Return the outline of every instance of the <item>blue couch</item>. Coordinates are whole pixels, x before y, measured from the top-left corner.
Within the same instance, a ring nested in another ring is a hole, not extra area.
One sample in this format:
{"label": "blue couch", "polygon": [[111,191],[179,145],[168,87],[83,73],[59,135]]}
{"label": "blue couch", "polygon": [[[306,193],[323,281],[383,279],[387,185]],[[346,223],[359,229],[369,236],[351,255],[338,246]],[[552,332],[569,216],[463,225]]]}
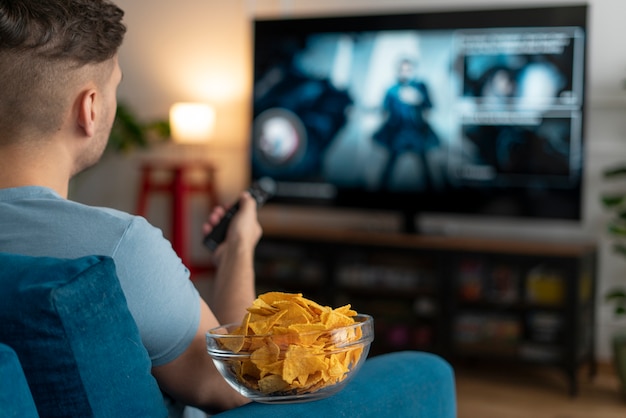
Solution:
{"label": "blue couch", "polygon": [[[0,253],[0,383],[0,417],[166,417],[167,413],[158,385],[150,373],[150,361],[139,337],[138,331],[128,309],[116,275],[113,261],[107,257],[91,256],[72,260],[14,255]],[[342,392],[330,398],[310,403],[271,405],[253,403],[216,415],[223,418],[291,416],[328,416],[371,417],[401,416],[437,418],[454,418],[456,414],[454,375],[448,363],[431,353],[403,352],[374,357],[368,360],[358,374]]]}

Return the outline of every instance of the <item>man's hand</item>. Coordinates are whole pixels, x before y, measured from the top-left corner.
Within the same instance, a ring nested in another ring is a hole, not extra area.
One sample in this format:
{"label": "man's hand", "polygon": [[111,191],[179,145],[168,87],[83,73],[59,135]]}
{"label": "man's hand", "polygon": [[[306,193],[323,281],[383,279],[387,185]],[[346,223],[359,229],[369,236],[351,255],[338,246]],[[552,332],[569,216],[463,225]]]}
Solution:
{"label": "man's hand", "polygon": [[[239,200],[239,209],[231,220],[226,233],[226,238],[223,243],[219,245],[214,254],[214,263],[219,266],[225,247],[231,248],[232,251],[243,252],[248,251],[253,253],[256,246],[261,236],[262,231],[257,219],[256,202],[247,191],[242,193]],[[205,235],[209,234],[225,215],[227,209],[221,206],[217,206],[210,214],[206,222],[203,226],[203,232]]]}

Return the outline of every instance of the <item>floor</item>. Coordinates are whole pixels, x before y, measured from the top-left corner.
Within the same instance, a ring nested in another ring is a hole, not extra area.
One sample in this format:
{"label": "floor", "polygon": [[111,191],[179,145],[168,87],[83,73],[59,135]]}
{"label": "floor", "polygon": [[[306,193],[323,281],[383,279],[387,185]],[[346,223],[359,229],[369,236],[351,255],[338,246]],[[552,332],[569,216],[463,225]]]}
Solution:
{"label": "floor", "polygon": [[619,395],[619,381],[609,365],[601,365],[595,378],[590,379],[586,370],[581,370],[579,382],[580,387],[578,397],[568,396],[568,385],[563,373],[558,370],[524,366],[494,366],[490,368],[481,363],[480,368],[476,365],[455,365],[457,380],[458,406],[458,418],[620,418],[626,418],[626,398]]}

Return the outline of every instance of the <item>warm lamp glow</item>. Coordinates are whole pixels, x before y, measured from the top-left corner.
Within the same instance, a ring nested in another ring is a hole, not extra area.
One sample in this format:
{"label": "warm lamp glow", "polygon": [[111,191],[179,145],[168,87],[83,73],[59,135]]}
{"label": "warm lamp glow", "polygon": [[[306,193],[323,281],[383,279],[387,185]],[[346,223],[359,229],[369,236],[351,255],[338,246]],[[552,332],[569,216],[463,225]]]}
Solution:
{"label": "warm lamp glow", "polygon": [[215,122],[215,111],[211,106],[201,103],[175,103],[170,110],[170,123],[171,133],[174,140],[179,143],[199,143],[209,140],[212,134]]}

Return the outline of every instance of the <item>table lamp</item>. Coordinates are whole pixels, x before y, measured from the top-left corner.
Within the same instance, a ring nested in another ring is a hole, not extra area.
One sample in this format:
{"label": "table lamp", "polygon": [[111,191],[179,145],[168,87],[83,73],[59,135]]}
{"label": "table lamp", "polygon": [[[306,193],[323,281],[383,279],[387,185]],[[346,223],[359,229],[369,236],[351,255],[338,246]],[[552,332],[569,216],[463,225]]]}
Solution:
{"label": "table lamp", "polygon": [[192,143],[202,143],[208,141],[212,135],[215,123],[215,110],[210,105],[203,103],[175,103],[170,109],[170,125],[172,138],[177,143],[189,144]]}

